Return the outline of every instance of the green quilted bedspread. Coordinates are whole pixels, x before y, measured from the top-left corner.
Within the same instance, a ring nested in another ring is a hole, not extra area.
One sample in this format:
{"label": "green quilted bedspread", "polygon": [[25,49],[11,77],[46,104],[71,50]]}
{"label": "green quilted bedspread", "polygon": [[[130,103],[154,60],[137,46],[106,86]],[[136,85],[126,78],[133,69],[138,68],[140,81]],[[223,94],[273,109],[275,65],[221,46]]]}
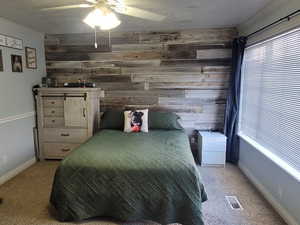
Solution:
{"label": "green quilted bedspread", "polygon": [[100,216],[110,217],[122,221],[128,221],[151,220],[164,225],[177,222],[186,225],[203,225],[201,205],[207,198],[199,173],[193,159],[187,136],[183,131],[175,130],[168,131],[160,130],[151,130],[147,133],[126,133],[115,130],[102,130],[63,160],[57,170],[55,176],[50,201],[56,209],[59,221],[76,221],[88,218]]}

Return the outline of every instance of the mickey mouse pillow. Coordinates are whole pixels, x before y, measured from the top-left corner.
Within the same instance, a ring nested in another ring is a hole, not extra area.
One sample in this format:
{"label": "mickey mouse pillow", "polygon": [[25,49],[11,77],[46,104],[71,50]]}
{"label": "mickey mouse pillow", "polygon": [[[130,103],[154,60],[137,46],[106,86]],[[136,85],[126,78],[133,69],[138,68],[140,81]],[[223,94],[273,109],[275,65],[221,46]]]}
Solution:
{"label": "mickey mouse pillow", "polygon": [[124,132],[148,132],[148,109],[144,109],[146,110],[140,110],[124,111]]}

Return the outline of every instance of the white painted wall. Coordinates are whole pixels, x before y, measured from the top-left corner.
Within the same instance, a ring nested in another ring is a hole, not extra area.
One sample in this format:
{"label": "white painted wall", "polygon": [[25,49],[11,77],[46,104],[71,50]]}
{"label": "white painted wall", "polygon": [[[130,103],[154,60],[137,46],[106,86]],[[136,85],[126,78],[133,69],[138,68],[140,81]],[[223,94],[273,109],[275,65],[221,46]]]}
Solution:
{"label": "white painted wall", "polygon": [[[251,33],[275,21],[276,20],[286,16],[291,13],[299,9],[300,9],[300,0],[273,0],[268,4],[254,16],[249,19],[245,22],[239,25],[238,28],[240,35],[246,35]],[[294,28],[300,26],[300,14],[299,16],[294,17],[288,22],[284,22],[255,36],[248,40],[248,44],[264,39]]]}
{"label": "white painted wall", "polygon": [[[240,142],[240,160],[239,165],[245,173],[254,183],[258,188],[290,225],[300,225],[300,183],[294,178],[247,142],[241,139]],[[300,0],[273,0],[272,2],[250,19],[238,27],[241,35],[246,35],[291,13],[299,9],[300,9]],[[300,15],[295,17],[289,22],[284,22],[277,26],[251,38],[247,43],[250,44],[267,38],[283,32],[300,26]]]}
{"label": "white painted wall", "polygon": [[[33,114],[34,108],[34,103],[31,90],[32,86],[41,82],[41,77],[46,76],[44,46],[44,36],[42,33],[36,32],[28,28],[16,24],[0,17],[0,33],[3,34],[13,36],[22,39],[24,47],[31,47],[37,49],[38,67],[36,70],[26,69],[25,49],[19,50],[4,47],[0,46],[2,53],[4,68],[4,72],[0,72],[0,177],[15,169],[21,165],[34,157],[34,147],[33,136],[34,118]],[[23,69],[23,73],[13,73],[11,67],[11,54],[22,55]],[[18,119],[20,116],[25,118]]]}

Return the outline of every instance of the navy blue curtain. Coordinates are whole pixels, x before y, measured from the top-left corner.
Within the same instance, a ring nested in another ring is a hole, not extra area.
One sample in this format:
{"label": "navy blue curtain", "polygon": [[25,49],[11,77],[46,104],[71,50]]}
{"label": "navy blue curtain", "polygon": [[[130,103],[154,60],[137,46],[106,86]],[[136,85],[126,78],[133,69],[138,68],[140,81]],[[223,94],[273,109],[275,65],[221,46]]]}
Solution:
{"label": "navy blue curtain", "polygon": [[239,105],[240,96],[241,76],[241,71],[244,53],[245,48],[247,40],[246,36],[234,39],[232,46],[232,69],[227,99],[225,117],[224,132],[227,137],[226,158],[227,161],[232,163],[237,164],[239,159],[239,148],[237,132],[238,123]]}

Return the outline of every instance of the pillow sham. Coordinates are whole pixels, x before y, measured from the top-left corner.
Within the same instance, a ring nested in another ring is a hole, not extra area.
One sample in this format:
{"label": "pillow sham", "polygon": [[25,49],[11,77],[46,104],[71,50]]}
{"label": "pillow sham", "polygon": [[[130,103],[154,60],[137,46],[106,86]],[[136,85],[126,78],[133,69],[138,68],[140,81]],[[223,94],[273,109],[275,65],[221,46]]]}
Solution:
{"label": "pillow sham", "polygon": [[124,124],[124,115],[123,111],[113,110],[109,110],[105,112],[104,113],[101,118],[100,125],[100,129],[110,129],[123,130]]}
{"label": "pillow sham", "polygon": [[134,132],[148,132],[148,109],[144,109],[146,110],[134,110],[124,111],[124,132],[129,132],[127,133]]}
{"label": "pillow sham", "polygon": [[172,112],[156,112],[150,111],[148,121],[149,119],[149,129],[156,129],[175,130],[183,130],[183,128],[177,120],[181,118],[178,115]]}

